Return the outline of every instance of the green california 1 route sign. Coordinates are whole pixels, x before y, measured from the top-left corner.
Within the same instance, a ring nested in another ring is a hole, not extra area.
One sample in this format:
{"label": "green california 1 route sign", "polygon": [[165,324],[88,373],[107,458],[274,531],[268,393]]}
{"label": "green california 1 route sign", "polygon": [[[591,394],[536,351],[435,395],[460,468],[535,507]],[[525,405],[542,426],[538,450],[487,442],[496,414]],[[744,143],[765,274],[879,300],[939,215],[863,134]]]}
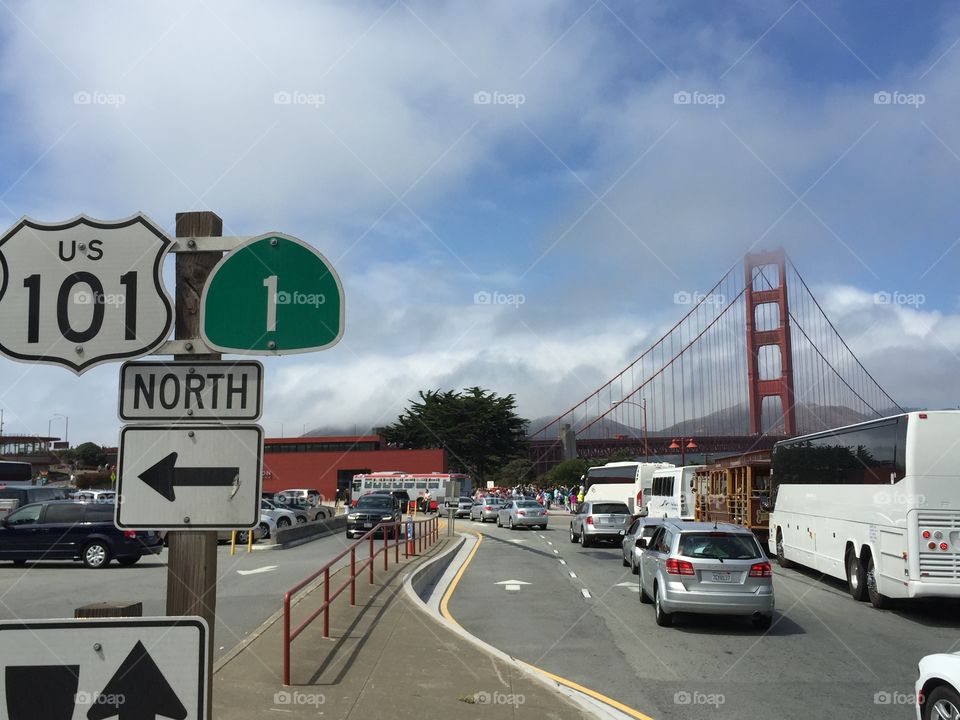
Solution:
{"label": "green california 1 route sign", "polygon": [[201,299],[201,334],[205,343],[215,351],[234,354],[289,354],[321,350],[333,346],[342,338],[344,323],[344,302],[341,282],[335,270],[321,253],[303,241],[281,233],[271,233],[250,240],[225,255],[210,274]]}

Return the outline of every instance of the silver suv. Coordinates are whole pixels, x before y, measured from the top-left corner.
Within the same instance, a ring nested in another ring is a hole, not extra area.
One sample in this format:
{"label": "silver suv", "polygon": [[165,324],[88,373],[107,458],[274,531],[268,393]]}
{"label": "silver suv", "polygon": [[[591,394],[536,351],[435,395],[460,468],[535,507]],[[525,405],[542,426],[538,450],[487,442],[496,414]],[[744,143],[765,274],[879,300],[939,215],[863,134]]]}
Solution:
{"label": "silver suv", "polygon": [[663,520],[663,526],[655,531],[640,555],[639,591],[642,603],[654,602],[657,625],[671,626],[675,612],[751,616],[755,628],[764,629],[770,628],[774,607],[772,570],[755,537],[749,530],[737,525]]}
{"label": "silver suv", "polygon": [[584,547],[588,547],[601,540],[620,541],[622,536],[621,532],[629,527],[633,519],[630,511],[626,503],[615,501],[603,501],[599,500],[582,502],[570,522],[570,543],[579,542]]}

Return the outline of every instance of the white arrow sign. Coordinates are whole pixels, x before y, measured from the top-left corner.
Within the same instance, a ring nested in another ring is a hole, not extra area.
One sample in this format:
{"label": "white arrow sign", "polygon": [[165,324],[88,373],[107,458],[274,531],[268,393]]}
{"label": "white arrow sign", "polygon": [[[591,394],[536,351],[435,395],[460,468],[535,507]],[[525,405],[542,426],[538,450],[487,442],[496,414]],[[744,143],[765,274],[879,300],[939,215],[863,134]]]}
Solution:
{"label": "white arrow sign", "polygon": [[138,357],[152,352],[168,337],[172,322],[172,303],[164,287],[162,276],[163,260],[173,241],[147,217],[141,214],[113,222],[97,221],[82,215],[66,222],[49,224],[23,218],[0,239],[0,352],[13,359],[62,365],[79,374],[102,362]]}
{"label": "white arrow sign", "polygon": [[277,569],[278,566],[264,566],[259,568],[248,570],[238,570],[237,573],[242,576],[259,574],[269,572],[273,570]]}

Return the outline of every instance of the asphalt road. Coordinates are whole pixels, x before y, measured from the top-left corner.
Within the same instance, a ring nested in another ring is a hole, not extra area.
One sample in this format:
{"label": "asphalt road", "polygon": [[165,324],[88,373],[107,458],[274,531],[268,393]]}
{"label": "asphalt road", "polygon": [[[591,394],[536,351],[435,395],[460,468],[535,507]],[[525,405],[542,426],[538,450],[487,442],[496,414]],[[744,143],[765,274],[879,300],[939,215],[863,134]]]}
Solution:
{"label": "asphalt road", "polygon": [[[136,566],[125,568],[114,562],[104,569],[92,570],[71,562],[39,562],[21,568],[0,561],[0,619],[73,618],[75,608],[91,603],[107,601],[143,602],[144,616],[164,616],[167,578],[166,549],[161,555],[142,559]],[[217,621],[214,635],[216,658],[220,658],[281,607],[283,593],[341,551],[346,546],[343,532],[290,549],[265,551],[256,550],[248,555],[245,550],[238,547],[236,555],[231,558],[228,546],[219,546],[218,557]],[[270,567],[275,568],[249,574],[240,573]]]}
{"label": "asphalt road", "polygon": [[[814,572],[775,569],[776,612],[773,627],[766,633],[753,629],[748,619],[680,616],[672,629],[655,625],[652,607],[639,602],[636,576],[622,566],[619,546],[582,547],[569,543],[567,516],[553,517],[549,530],[509,530],[459,520],[458,528],[481,531],[484,539],[448,604],[451,614],[467,631],[515,657],[601,693],[659,720],[709,718],[713,720],[751,718],[915,718],[912,693],[919,659],[926,654],[960,648],[960,605],[950,602],[930,602],[882,612],[850,598],[843,583],[822,580]],[[510,590],[500,583],[510,580],[529,583]]]}

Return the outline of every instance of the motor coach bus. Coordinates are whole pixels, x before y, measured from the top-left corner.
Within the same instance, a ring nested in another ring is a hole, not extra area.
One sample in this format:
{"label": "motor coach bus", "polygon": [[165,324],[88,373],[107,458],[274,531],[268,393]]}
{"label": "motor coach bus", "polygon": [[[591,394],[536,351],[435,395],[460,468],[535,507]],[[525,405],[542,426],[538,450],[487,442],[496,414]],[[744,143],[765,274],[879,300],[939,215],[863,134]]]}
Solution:
{"label": "motor coach bus", "polygon": [[960,597],[960,444],[960,411],[932,411],[908,413],[778,442],[772,452],[769,547],[784,567],[796,563],[847,581],[850,594],[857,600],[869,599],[875,607],[886,607],[890,598]]}
{"label": "motor coach bus", "polygon": [[633,514],[640,513],[651,487],[653,474],[658,470],[676,467],[671,463],[614,462],[603,465],[589,468],[582,479],[584,487],[584,501],[607,500],[625,502]]}
{"label": "motor coach bus", "polygon": [[[446,498],[455,498],[465,495],[470,495],[472,490],[472,482],[469,475],[457,473],[433,473],[421,474],[398,471],[385,471],[353,476],[352,499],[354,503],[360,497],[374,491],[406,490],[412,500],[416,501],[418,510],[423,511],[433,509]],[[432,508],[428,505],[431,501],[435,502]]]}

